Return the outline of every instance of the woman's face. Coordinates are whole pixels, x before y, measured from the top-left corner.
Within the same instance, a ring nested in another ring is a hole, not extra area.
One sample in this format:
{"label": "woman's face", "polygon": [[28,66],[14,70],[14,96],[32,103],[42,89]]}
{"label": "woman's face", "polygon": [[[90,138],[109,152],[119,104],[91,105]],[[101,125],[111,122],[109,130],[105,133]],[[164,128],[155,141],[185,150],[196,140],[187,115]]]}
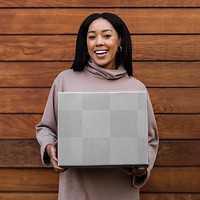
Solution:
{"label": "woman's face", "polygon": [[110,22],[102,18],[101,18],[94,20],[90,25],[88,29],[87,38],[87,44],[88,52],[92,61],[96,64],[104,68],[111,69],[115,69],[115,58],[118,46],[120,45],[121,40],[118,36],[117,32],[116,31]]}

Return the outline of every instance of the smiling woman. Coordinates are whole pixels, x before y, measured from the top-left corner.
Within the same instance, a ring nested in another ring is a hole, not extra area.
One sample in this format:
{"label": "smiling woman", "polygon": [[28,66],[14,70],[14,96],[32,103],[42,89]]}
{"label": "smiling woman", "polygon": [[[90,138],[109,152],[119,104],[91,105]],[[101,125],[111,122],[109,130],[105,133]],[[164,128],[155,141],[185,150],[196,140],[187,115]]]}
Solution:
{"label": "smiling woman", "polygon": [[[84,199],[91,200],[113,199],[118,200],[126,200],[139,199],[139,190],[148,180],[156,158],[158,147],[158,134],[157,127],[151,102],[149,98],[145,99],[147,107],[148,117],[148,162],[149,166],[142,167],[137,165],[135,168],[94,168],[71,168],[66,170],[58,166],[57,152],[57,142],[58,134],[57,130],[58,112],[58,92],[99,92],[105,91],[109,92],[122,91],[120,92],[129,91],[146,92],[147,90],[144,84],[132,76],[132,50],[130,34],[124,22],[118,16],[111,13],[104,13],[100,14],[96,13],[89,16],[84,20],[79,29],[76,45],[75,58],[71,68],[60,73],[53,83],[48,99],[42,120],[36,127],[37,135],[37,139],[41,146],[41,155],[42,161],[45,166],[52,166],[58,172],[60,172],[59,189],[58,200],[67,199],[73,199],[80,200]],[[122,123],[128,119],[121,119]],[[123,132],[121,133],[126,136],[128,134]],[[95,136],[95,131],[99,131],[99,129],[93,131]],[[101,138],[103,137],[104,133],[102,133]],[[73,146],[70,142],[69,146]],[[95,129],[99,128],[96,125]]]}
{"label": "smiling woman", "polygon": [[110,69],[114,69],[116,66],[115,61],[115,57],[118,50],[118,46],[120,46],[121,40],[121,39],[118,35],[118,34],[110,23],[106,20],[102,18],[101,18],[94,20],[89,27],[88,31],[87,42],[88,52],[92,61],[96,64],[102,67]]}
{"label": "smiling woman", "polygon": [[73,71],[82,71],[88,63],[88,60],[93,60],[94,64],[98,57],[101,63],[104,57],[108,62],[106,65],[110,63],[106,68],[117,69],[121,64],[126,71],[129,76],[132,76],[132,45],[131,40],[130,33],[125,23],[117,15],[109,13],[105,13],[99,14],[100,13],[95,13],[88,16],[83,22],[80,27],[76,43],[76,47],[75,58],[72,67]]}

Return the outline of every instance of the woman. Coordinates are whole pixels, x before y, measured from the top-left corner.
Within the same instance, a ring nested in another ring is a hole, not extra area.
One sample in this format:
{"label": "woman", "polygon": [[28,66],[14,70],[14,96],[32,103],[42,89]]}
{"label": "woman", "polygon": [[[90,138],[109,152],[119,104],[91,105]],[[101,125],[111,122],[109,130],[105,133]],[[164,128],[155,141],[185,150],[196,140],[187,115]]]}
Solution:
{"label": "woman", "polygon": [[57,128],[57,100],[58,92],[71,91],[87,92],[88,91],[146,91],[144,84],[132,77],[132,48],[130,34],[124,22],[116,15],[109,13],[104,13],[100,14],[96,13],[89,16],[85,19],[79,29],[76,45],[75,59],[71,69],[61,72],[55,80],[52,86],[41,122],[36,127],[38,141],[41,146],[41,155],[42,161],[45,166],[53,166],[56,171],[60,172],[59,189],[58,199],[61,200],[125,200],[135,200],[139,199],[139,189],[145,184],[149,177],[157,154],[158,144],[158,133],[154,115],[151,103],[149,99],[148,100],[149,158],[149,168],[119,169],[72,169],[64,170],[58,166],[56,154]]}

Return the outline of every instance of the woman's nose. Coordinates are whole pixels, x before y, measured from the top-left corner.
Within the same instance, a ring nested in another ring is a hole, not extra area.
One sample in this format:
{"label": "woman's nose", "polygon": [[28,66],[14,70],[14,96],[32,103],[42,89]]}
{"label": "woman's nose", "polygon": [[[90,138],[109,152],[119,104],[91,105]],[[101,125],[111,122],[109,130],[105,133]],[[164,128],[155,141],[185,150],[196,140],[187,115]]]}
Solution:
{"label": "woman's nose", "polygon": [[97,36],[96,45],[97,46],[102,46],[104,43],[103,38],[99,36],[98,38]]}

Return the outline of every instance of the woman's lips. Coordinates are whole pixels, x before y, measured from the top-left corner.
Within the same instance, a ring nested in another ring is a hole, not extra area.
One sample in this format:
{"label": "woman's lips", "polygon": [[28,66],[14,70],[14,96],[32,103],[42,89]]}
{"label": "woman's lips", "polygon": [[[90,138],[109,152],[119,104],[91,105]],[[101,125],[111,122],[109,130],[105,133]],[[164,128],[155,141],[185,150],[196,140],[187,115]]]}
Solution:
{"label": "woman's lips", "polygon": [[97,57],[104,57],[107,53],[109,51],[105,50],[97,50],[93,52],[95,53]]}

